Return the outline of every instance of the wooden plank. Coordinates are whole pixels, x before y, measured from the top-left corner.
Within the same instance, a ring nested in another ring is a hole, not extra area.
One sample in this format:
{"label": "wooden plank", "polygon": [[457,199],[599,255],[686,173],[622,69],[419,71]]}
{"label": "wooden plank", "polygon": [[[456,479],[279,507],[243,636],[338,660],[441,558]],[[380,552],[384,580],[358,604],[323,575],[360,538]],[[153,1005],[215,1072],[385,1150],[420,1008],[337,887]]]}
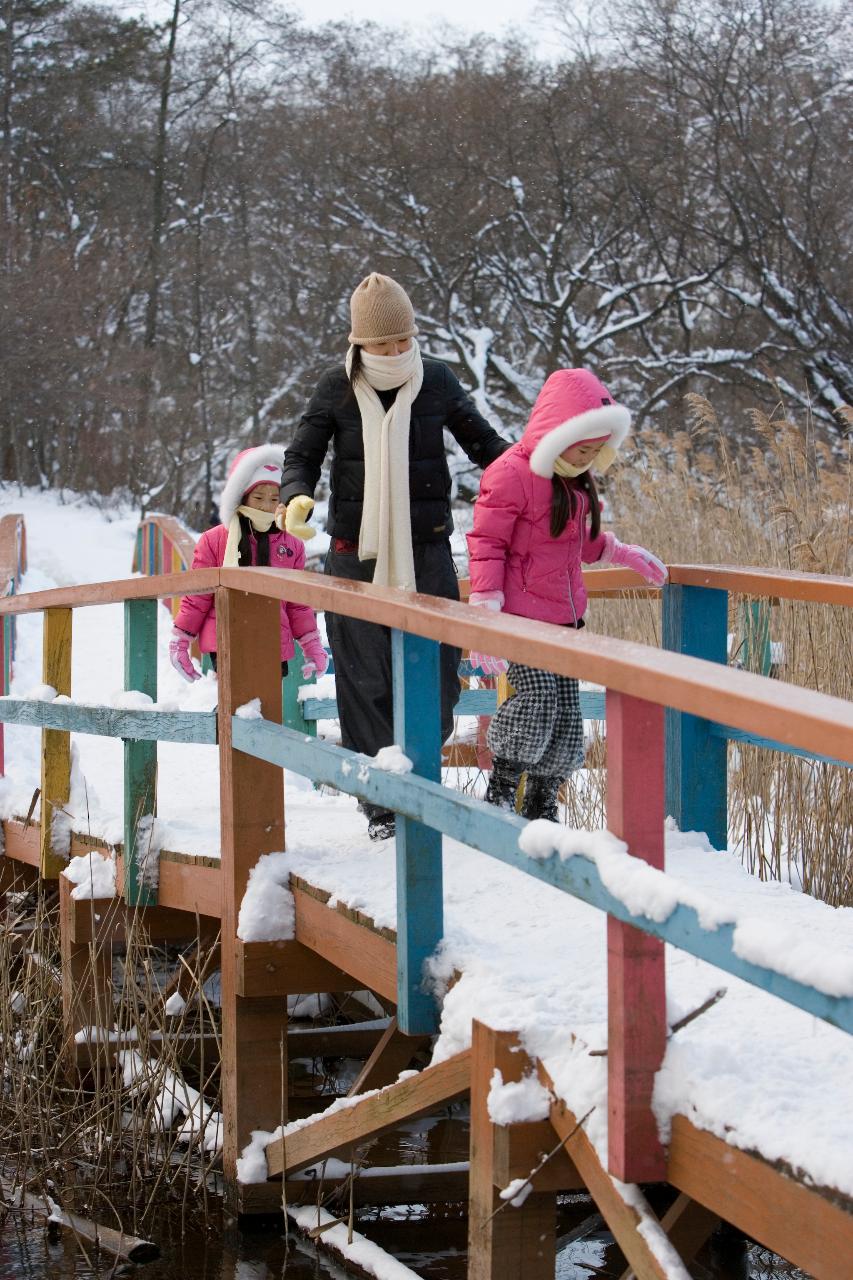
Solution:
{"label": "wooden plank", "polygon": [[[725,741],[713,735],[710,720],[668,709],[666,713],[666,812],[674,817],[681,830],[705,832],[714,848],[725,850],[727,846],[727,751]],[[668,584],[664,589],[662,622],[663,644],[666,649],[704,659],[725,666],[727,659],[728,594],[724,591]]]}
{"label": "wooden plank", "polygon": [[[631,1205],[624,1200],[616,1181],[603,1166],[593,1145],[573,1114],[562,1100],[557,1097],[552,1081],[542,1064],[538,1062],[537,1069],[540,1080],[554,1095],[550,1115],[551,1123],[558,1136],[564,1140],[565,1148],[638,1280],[690,1280],[688,1271],[673,1255],[667,1264],[658,1257],[668,1246],[662,1227],[638,1187],[630,1186]],[[637,1229],[643,1222],[644,1234]],[[642,1220],[638,1208],[642,1209]]]}
{"label": "wooden plank", "polygon": [[[539,1165],[544,1157],[553,1151],[556,1144],[554,1131],[549,1121],[520,1123],[508,1126],[497,1126],[494,1135],[494,1170],[495,1186],[502,1190],[518,1178],[526,1179]],[[568,1191],[583,1190],[585,1185],[577,1170],[562,1148],[553,1155],[532,1180],[535,1191]]]}
{"label": "wooden plank", "polygon": [[[123,779],[123,823],[125,870],[124,896],[131,905],[156,905],[159,855],[151,850],[152,824],[157,808],[157,743],[124,738],[123,747],[124,760]],[[139,691],[157,701],[157,622],[158,602],[154,600],[131,600],[124,603],[124,686],[126,691]]]}
{"label": "wooden plank", "polygon": [[238,994],[237,967],[237,918],[251,869],[262,854],[284,849],[284,808],[282,771],[233,749],[231,728],[237,708],[259,696],[264,717],[277,723],[281,718],[280,607],[276,601],[245,595],[240,590],[219,589],[216,597],[220,726],[221,917],[222,1101],[224,1120],[223,1164],[227,1198],[233,1204],[237,1196],[236,1161],[255,1129],[273,1129],[286,1115],[286,1060],[287,1004],[278,996],[250,998]]}
{"label": "wooden plank", "polygon": [[677,654],[584,631],[574,632],[548,624],[468,607],[455,602],[312,574],[263,568],[220,569],[222,582],[245,590],[339,612],[470,649],[503,654],[508,659],[586,680],[647,700],[853,762],[853,706],[846,700]]}
{"label": "wooden plank", "polygon": [[673,1120],[667,1176],[672,1185],[818,1280],[849,1280],[853,1245],[853,1206],[795,1180],[754,1154],[743,1151],[694,1126],[685,1116],[677,1115]]}
{"label": "wooden plank", "polygon": [[6,819],[2,824],[5,843],[5,855],[7,859],[39,868],[41,861],[41,840],[39,823],[31,823],[27,825],[17,819]]}
{"label": "wooden plank", "polygon": [[213,938],[218,932],[220,922],[183,911],[162,907],[134,907],[118,898],[96,900],[93,908],[91,899],[76,900],[70,910],[70,936],[75,943],[86,943],[108,931],[114,941],[124,941],[132,929],[139,928],[152,941],[182,941],[196,938],[200,929],[204,938]]}
{"label": "wooden plank", "polygon": [[369,1057],[382,1039],[391,1020],[384,1018],[361,1023],[303,1027],[288,1026],[288,1054],[292,1058],[340,1057]]}
{"label": "wooden plank", "polygon": [[[428,1165],[401,1166],[390,1169],[375,1167],[359,1170],[353,1182],[353,1201],[356,1207],[415,1204],[458,1203],[466,1202],[468,1198],[468,1161],[433,1169]],[[321,1181],[315,1178],[289,1179],[284,1183],[287,1204],[315,1203],[321,1186],[324,1196],[339,1189],[348,1195],[348,1179],[323,1176]],[[261,1184],[276,1190],[281,1197],[281,1182]]]}
{"label": "wooden plank", "polygon": [[353,978],[302,943],[294,940],[262,942],[248,942],[236,939],[236,989],[239,996],[284,996],[315,992],[345,991],[349,988],[356,989],[364,985],[359,979]]}
{"label": "wooden plank", "polygon": [[[40,872],[43,878],[55,878],[67,863],[69,851],[58,832],[65,825],[70,832],[71,816],[60,812],[67,808],[70,795],[70,737],[67,732],[45,729],[42,733],[41,756],[41,837]],[[44,613],[43,648],[43,682],[56,689],[57,694],[71,695],[72,610],[65,608],[49,608]]]}
{"label": "wooden plank", "polygon": [[429,1044],[429,1035],[408,1036],[399,1029],[397,1018],[392,1018],[388,1026],[372,1050],[366,1062],[348,1090],[348,1096],[352,1097],[373,1089],[382,1088],[394,1082],[402,1071],[407,1069],[418,1052]]}
{"label": "wooden plank", "polygon": [[[329,908],[301,889],[293,889],[295,907],[295,938],[356,981],[359,986],[368,988],[393,1001],[397,999],[397,972],[396,949],[394,943],[375,932],[354,923],[339,911]],[[336,989],[345,990],[347,986],[339,984]]]}
{"label": "wooden plank", "polygon": [[169,712],[154,710],[131,710],[111,707],[34,701],[26,699],[0,698],[0,721],[102,736],[127,738],[139,741],[167,741],[216,744],[216,712]]}
{"label": "wooden plank", "polygon": [[0,856],[0,894],[30,890],[39,882],[38,867],[29,863],[18,861],[8,856]]}
{"label": "wooden plank", "polygon": [[714,722],[708,724],[708,732],[712,739],[720,739],[759,746],[768,750],[776,751],[827,764],[849,768],[849,762],[824,754],[809,751],[741,730]]}
{"label": "wooden plank", "polygon": [[162,851],[160,857],[159,902],[162,906],[200,914],[210,919],[218,918],[221,908],[221,873],[218,864],[211,866],[178,862],[167,851]]}
{"label": "wooden plank", "polygon": [[[608,917],[608,1160],[610,1173],[626,1182],[655,1181],[664,1177],[666,1162],[651,1105],[655,1077],[665,1054],[667,1032],[664,945],[661,941],[613,917]],[[630,854],[663,871],[664,863],[664,715],[662,707],[608,690],[607,781],[607,829],[626,842]]]}
{"label": "wooden plank", "polygon": [[851,607],[853,603],[853,580],[849,577],[807,573],[788,570],[724,565],[670,565],[670,582],[687,586],[713,588],[758,597],[772,597]]}
{"label": "wooden plank", "polygon": [[470,1083],[470,1050],[465,1050],[441,1063],[365,1097],[340,1110],[319,1117],[311,1123],[270,1144],[267,1148],[268,1173],[270,1177],[280,1177],[284,1172],[293,1173],[334,1153],[380,1135],[403,1123],[429,1113],[466,1094]]}
{"label": "wooden plank", "polygon": [[[443,935],[442,837],[440,831],[400,813],[396,825],[397,976],[398,982],[397,1013],[400,1029],[405,1035],[432,1034],[438,1029],[438,1012],[434,998],[423,986],[424,962],[434,953]],[[394,739],[412,763],[415,773],[438,784],[441,780],[441,717],[439,646],[435,642],[394,629],[391,636],[394,721]]]}
{"label": "wooden plank", "polygon": [[553,1192],[532,1191],[520,1206],[511,1206],[500,1198],[496,1165],[496,1145],[505,1129],[493,1122],[489,1114],[488,1099],[495,1072],[499,1071],[504,1083],[519,1082],[532,1066],[515,1033],[495,1031],[476,1021],[472,1027],[470,1133],[470,1183],[468,1249],[468,1280],[553,1280],[556,1258],[556,1198]]}
{"label": "wooden plank", "polygon": [[111,1027],[113,1020],[112,987],[112,955],[110,934],[106,924],[99,937],[94,920],[97,905],[93,900],[86,904],[93,922],[92,941],[79,942],[74,937],[74,924],[84,905],[75,901],[71,896],[73,886],[64,876],[59,875],[59,907],[61,970],[65,1056],[69,1072],[76,1072],[76,1053],[74,1038],[77,1031],[90,1027]]}
{"label": "wooden plank", "polygon": [[[426,822],[457,840],[560,889],[657,938],[662,939],[826,1021],[853,1032],[853,997],[833,997],[770,969],[745,961],[735,952],[733,924],[706,931],[693,907],[679,904],[665,922],[634,915],[603,884],[596,865],[581,852],[565,859],[555,854],[547,858],[529,858],[518,848],[518,838],[526,824],[525,820],[414,775],[396,775],[365,766],[364,758],[324,742],[306,742],[303,736],[259,720],[236,720],[232,728],[241,750],[261,752],[264,758],[295,765],[297,771],[331,784],[349,794],[358,794]],[[322,928],[307,943],[323,951]],[[365,975],[370,969],[362,963],[358,971]],[[380,993],[395,999],[386,988]]]}
{"label": "wooden plank", "polygon": [[189,570],[185,573],[170,574],[123,579],[117,581],[70,586],[0,598],[0,615],[27,613],[54,608],[69,608],[116,603],[134,599],[158,599],[177,594],[181,595],[186,593],[201,594],[216,590],[220,583],[221,570],[217,568]]}

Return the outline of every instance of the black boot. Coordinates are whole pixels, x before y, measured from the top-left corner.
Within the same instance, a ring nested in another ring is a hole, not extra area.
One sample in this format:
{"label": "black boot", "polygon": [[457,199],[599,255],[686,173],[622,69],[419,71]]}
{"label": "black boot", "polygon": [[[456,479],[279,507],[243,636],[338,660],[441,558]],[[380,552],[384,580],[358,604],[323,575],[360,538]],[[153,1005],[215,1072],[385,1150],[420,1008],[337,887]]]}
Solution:
{"label": "black boot", "polygon": [[558,797],[559,790],[564,780],[562,776],[532,776],[528,773],[521,812],[523,817],[530,819],[540,818],[555,822],[560,820]]}
{"label": "black boot", "polygon": [[486,802],[509,811],[515,811],[517,792],[523,768],[508,760],[494,757],[492,770],[485,795]]}
{"label": "black boot", "polygon": [[360,807],[368,819],[368,833],[370,840],[379,841],[395,836],[396,814],[392,811],[383,810],[378,806],[363,802]]}

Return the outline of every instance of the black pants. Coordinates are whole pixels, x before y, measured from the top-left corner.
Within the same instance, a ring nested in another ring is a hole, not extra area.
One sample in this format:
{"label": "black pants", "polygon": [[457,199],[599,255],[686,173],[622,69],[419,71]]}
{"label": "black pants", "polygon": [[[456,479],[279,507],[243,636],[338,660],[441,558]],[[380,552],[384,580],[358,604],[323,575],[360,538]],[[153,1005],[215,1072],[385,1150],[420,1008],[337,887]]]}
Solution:
{"label": "black pants", "polygon": [[[372,756],[394,742],[390,628],[341,615],[326,613],[327,633],[334,660],[337,703],[341,729],[341,744],[346,748]],[[416,545],[413,549],[417,590],[446,599],[459,600],[458,583],[448,541]],[[452,734],[453,710],[461,692],[458,671],[461,650],[453,646],[440,645],[441,729],[443,742]],[[376,561],[360,561],[356,552],[334,551],[334,542],[327,555],[324,570],[326,574],[362,582],[372,582]]]}

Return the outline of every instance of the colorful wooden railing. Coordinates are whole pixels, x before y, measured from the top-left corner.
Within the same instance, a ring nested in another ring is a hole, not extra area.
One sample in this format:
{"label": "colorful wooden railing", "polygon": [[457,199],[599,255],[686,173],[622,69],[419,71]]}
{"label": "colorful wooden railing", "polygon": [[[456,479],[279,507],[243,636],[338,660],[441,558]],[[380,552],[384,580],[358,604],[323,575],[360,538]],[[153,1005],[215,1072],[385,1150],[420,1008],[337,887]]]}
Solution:
{"label": "colorful wooden railing", "polygon": [[[18,514],[10,514],[0,518],[0,598],[18,593],[21,578],[26,570],[26,534],[24,518]],[[15,614],[3,615],[0,631],[0,696],[8,694],[11,684],[15,655],[16,637]],[[4,753],[5,747],[3,726],[0,722],[0,777],[4,772]]]}
{"label": "colorful wooden railing", "polygon": [[[397,812],[397,998],[399,1026],[408,1035],[434,1031],[437,1009],[421,985],[422,966],[443,937],[442,835],[449,835],[608,913],[609,1045],[609,1168],[624,1181],[648,1181],[663,1176],[663,1157],[650,1104],[653,1080],[662,1058],[666,1035],[663,945],[666,941],[853,1034],[853,997],[836,997],[736,954],[732,925],[706,929],[693,908],[680,902],[663,921],[632,913],[603,883],[595,862],[581,852],[531,859],[518,847],[525,821],[440,784],[438,646],[441,640],[493,653],[605,686],[608,729],[608,827],[636,857],[664,870],[665,760],[685,814],[697,813],[696,782],[714,777],[709,747],[732,733],[822,756],[830,743],[833,760],[853,764],[853,706],[846,701],[724,666],[719,649],[725,591],[853,604],[853,585],[849,581],[747,570],[674,566],[665,597],[666,632],[677,653],[476,610],[466,606],[316,575],[264,569],[215,569],[7,597],[0,602],[2,614],[45,611],[45,680],[70,695],[71,612],[76,606],[125,602],[125,684],[157,696],[152,618],[157,600],[181,591],[216,591],[220,631],[219,706],[216,717],[29,702],[0,699],[0,720],[42,725],[44,747],[41,873],[54,876],[64,861],[52,842],[51,808],[67,800],[69,731],[105,733],[125,739],[124,895],[129,902],[153,903],[157,892],[144,879],[138,820],[152,811],[156,740],[218,740],[220,765],[223,1063],[236,1064],[240,1043],[257,1046],[264,1026],[281,1022],[272,998],[247,999],[236,922],[249,874],[259,856],[285,847],[281,767]],[[346,750],[283,727],[277,635],[279,602],[285,598],[391,627],[396,740],[414,765],[411,774],[390,774]],[[241,1095],[242,1074],[223,1071],[226,1112],[226,1176],[233,1176],[237,1154],[258,1122],[258,1090]],[[261,719],[238,717],[237,708],[259,696]],[[687,653],[708,635],[711,661]],[[265,1047],[278,1071],[278,1038]]]}

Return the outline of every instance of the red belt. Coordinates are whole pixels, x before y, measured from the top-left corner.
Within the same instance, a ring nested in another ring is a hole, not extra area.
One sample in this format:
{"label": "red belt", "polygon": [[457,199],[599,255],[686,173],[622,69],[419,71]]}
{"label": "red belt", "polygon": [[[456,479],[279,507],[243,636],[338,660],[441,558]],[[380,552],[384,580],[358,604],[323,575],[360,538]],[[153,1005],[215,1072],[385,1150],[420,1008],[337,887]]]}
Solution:
{"label": "red belt", "polygon": [[341,538],[335,538],[333,541],[333,548],[335,552],[347,553],[351,554],[357,552],[357,543]]}

